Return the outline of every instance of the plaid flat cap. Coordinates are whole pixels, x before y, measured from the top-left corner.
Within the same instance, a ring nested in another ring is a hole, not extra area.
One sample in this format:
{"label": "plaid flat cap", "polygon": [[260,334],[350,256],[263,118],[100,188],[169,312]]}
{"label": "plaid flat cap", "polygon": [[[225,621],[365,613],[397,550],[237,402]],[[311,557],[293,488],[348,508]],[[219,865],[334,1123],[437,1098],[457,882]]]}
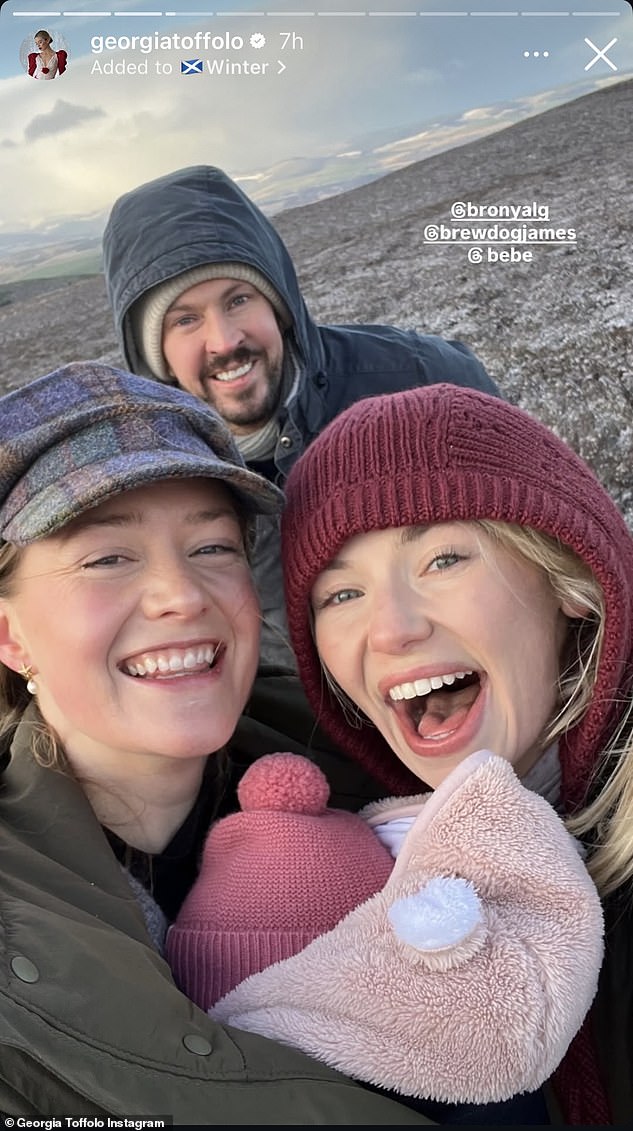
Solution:
{"label": "plaid flat cap", "polygon": [[56,531],[81,514],[109,497],[150,482],[171,478],[207,477],[224,482],[249,515],[278,512],[284,495],[276,487],[246,467],[228,428],[219,415],[202,401],[182,391],[93,361],[68,364],[0,398],[0,538],[21,547]]}

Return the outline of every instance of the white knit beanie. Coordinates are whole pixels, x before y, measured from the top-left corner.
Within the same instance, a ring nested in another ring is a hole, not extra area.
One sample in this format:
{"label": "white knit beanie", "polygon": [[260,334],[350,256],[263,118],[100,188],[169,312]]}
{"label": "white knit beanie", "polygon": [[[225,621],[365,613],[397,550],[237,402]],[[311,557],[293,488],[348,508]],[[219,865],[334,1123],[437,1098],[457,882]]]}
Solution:
{"label": "white knit beanie", "polygon": [[235,262],[206,263],[190,269],[151,288],[134,304],[130,312],[130,322],[133,339],[140,355],[153,375],[161,381],[172,383],[162,350],[162,330],[165,314],[176,298],[192,287],[208,280],[223,278],[240,280],[249,283],[262,293],[271,304],[279,318],[282,330],[292,325],[292,315],[280,295],[264,275],[255,268],[247,264]]}

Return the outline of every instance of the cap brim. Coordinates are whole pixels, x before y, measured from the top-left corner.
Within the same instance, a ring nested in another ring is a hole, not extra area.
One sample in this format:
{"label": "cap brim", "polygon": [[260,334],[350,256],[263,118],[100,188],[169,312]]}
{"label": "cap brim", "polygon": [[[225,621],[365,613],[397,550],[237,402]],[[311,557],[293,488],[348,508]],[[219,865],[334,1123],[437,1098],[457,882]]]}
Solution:
{"label": "cap brim", "polygon": [[47,486],[32,499],[11,519],[2,533],[3,539],[16,545],[25,545],[54,533],[82,514],[114,496],[150,483],[177,478],[207,478],[225,484],[249,516],[260,514],[277,514],[281,509],[284,494],[278,488],[250,470],[211,457],[207,459],[185,452],[170,451],[122,453],[90,465],[71,470],[63,479]]}

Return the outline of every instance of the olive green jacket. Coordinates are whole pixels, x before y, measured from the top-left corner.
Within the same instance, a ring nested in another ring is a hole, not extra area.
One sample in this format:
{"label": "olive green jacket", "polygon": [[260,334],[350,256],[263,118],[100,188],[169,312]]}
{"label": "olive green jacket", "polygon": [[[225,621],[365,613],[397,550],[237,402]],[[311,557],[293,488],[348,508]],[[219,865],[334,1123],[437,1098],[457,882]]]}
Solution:
{"label": "olive green jacket", "polygon": [[152,948],[139,907],[81,788],[66,775],[37,766],[29,751],[31,722],[22,720],[11,748],[2,758],[0,778],[0,1112],[14,1117],[93,1116],[172,1116],[176,1125],[418,1125],[431,1122],[412,1110],[366,1089],[288,1047],[217,1024],[186,999],[176,988],[167,965]]}

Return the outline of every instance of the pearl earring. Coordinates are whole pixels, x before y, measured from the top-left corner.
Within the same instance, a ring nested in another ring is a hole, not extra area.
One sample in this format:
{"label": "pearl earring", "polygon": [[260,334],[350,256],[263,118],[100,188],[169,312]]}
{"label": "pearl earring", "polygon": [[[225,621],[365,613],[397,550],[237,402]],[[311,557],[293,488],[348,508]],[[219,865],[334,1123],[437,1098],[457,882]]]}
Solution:
{"label": "pearl earring", "polygon": [[35,695],[38,690],[33,671],[30,665],[22,665],[20,673],[26,681],[26,686],[28,691],[31,695]]}

